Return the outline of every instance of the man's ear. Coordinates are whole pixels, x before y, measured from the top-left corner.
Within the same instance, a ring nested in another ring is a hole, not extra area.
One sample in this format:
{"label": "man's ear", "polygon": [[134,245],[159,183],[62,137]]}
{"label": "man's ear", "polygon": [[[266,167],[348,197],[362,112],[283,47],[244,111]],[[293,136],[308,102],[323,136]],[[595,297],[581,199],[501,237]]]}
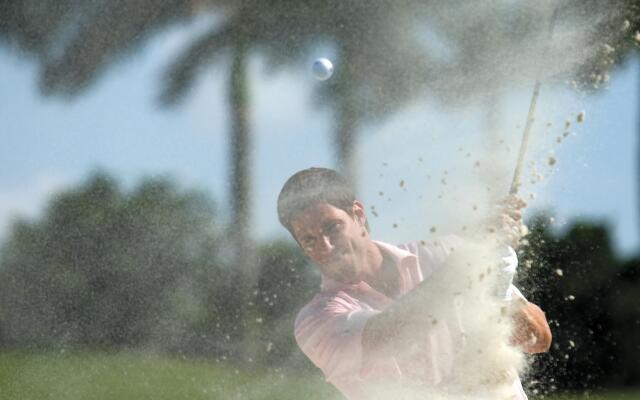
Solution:
{"label": "man's ear", "polygon": [[364,206],[360,201],[356,200],[353,203],[352,207],[353,213],[354,216],[361,226],[365,226],[367,218],[366,219],[366,214],[364,208]]}

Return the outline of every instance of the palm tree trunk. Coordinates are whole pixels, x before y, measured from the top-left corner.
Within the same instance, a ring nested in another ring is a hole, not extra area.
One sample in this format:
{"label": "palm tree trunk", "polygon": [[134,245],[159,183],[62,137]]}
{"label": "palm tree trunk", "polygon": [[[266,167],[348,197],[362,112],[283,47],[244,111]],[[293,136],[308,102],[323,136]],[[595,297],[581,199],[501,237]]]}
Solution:
{"label": "palm tree trunk", "polygon": [[[358,175],[357,170],[357,165],[355,157],[357,153],[356,149],[357,143],[357,127],[359,119],[359,114],[358,105],[353,93],[353,88],[361,75],[352,70],[352,65],[343,61],[342,63],[339,76],[336,76],[337,80],[335,88],[336,124],[334,141],[337,167],[353,186],[356,187]],[[350,47],[351,40],[345,40],[340,50],[339,58],[342,60],[350,60],[350,54],[357,54],[357,50]]]}
{"label": "palm tree trunk", "polygon": [[335,141],[336,151],[336,155],[338,167],[346,178],[355,186],[357,181],[357,164],[355,159],[357,136],[356,132],[357,126],[357,119],[353,104],[348,93],[343,92],[339,107],[337,111],[337,123]]}
{"label": "palm tree trunk", "polygon": [[230,142],[230,176],[232,217],[231,236],[233,248],[234,286],[233,290],[238,291],[236,309],[226,311],[232,313],[237,334],[236,342],[230,348],[235,358],[240,361],[255,359],[257,353],[255,336],[258,332],[251,320],[254,313],[253,290],[258,275],[256,250],[252,241],[250,232],[251,210],[250,204],[251,194],[250,158],[252,146],[250,130],[250,114],[247,63],[247,48],[241,39],[234,48],[229,93],[231,121]]}
{"label": "palm tree trunk", "polygon": [[252,144],[250,134],[250,118],[247,81],[247,50],[243,43],[235,47],[233,56],[230,85],[231,125],[230,153],[231,161],[230,177],[232,212],[232,233],[235,246],[235,260],[236,266],[246,279],[250,276],[253,269],[254,259],[249,227],[250,217],[251,182],[250,171],[250,154]]}

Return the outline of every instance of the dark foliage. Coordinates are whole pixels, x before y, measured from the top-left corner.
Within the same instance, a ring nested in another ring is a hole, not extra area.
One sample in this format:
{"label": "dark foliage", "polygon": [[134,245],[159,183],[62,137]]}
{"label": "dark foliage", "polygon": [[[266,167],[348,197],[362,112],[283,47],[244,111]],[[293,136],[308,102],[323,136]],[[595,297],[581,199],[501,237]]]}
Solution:
{"label": "dark foliage", "polygon": [[[122,190],[106,175],[97,175],[79,187],[55,196],[41,220],[16,222],[0,256],[0,343],[1,347],[50,349],[58,347],[117,348],[149,348],[169,352],[277,366],[309,366],[296,347],[292,333],[296,313],[316,292],[320,279],[295,244],[283,240],[267,243],[258,248],[257,276],[247,277],[230,264],[224,252],[228,239],[224,229],[215,227],[212,202],[198,193],[181,191],[167,180],[146,180],[129,193]],[[585,222],[575,224],[559,235],[551,231],[541,216],[533,222],[529,245],[522,249],[520,283],[528,297],[546,310],[555,339],[550,353],[535,356],[528,381],[532,390],[552,391],[556,389],[579,390],[640,384],[640,300],[640,259],[620,260],[613,251],[606,225]]]}
{"label": "dark foliage", "polygon": [[522,272],[520,285],[525,288],[528,298],[541,306],[549,319],[553,335],[552,349],[546,354],[536,356],[529,381],[542,383],[539,390],[550,391],[555,389],[584,390],[606,387],[616,387],[640,384],[638,360],[640,356],[640,299],[639,259],[623,261],[614,254],[607,226],[586,221],[574,224],[563,234],[553,234],[542,216],[533,222],[528,246],[521,252],[522,260],[531,260],[531,268]]}
{"label": "dark foliage", "polygon": [[79,345],[97,347],[154,345],[170,347],[174,337],[185,331],[196,299],[184,305],[185,297],[200,295],[203,289],[201,277],[222,268],[217,262],[212,207],[207,199],[197,193],[179,193],[170,182],[159,180],[144,181],[131,193],[123,193],[109,177],[97,174],[83,186],[56,196],[41,221],[17,223],[3,249],[0,267],[0,312],[5,346],[24,346]]}
{"label": "dark foliage", "polygon": [[303,354],[297,350],[293,335],[294,321],[297,313],[311,298],[318,290],[320,279],[319,275],[303,254],[299,247],[291,242],[277,241],[264,246],[260,252],[260,274],[255,293],[255,301],[258,318],[262,318],[264,322],[261,331],[260,340],[268,351],[264,360],[271,364],[280,364],[293,358],[295,362],[301,362],[300,356]]}
{"label": "dark foliage", "polygon": [[301,361],[300,353],[295,351],[292,329],[296,312],[311,295],[320,280],[295,244],[280,241],[266,244],[259,250],[259,276],[245,276],[246,271],[233,267],[228,258],[229,237],[224,229],[216,227],[212,202],[199,193],[180,191],[172,182],[160,179],[145,180],[130,192],[123,192],[109,176],[98,174],[79,187],[55,196],[41,220],[17,222],[0,254],[0,347],[49,349],[58,347],[113,348],[146,348],[201,357],[257,361],[279,364],[293,360]]}

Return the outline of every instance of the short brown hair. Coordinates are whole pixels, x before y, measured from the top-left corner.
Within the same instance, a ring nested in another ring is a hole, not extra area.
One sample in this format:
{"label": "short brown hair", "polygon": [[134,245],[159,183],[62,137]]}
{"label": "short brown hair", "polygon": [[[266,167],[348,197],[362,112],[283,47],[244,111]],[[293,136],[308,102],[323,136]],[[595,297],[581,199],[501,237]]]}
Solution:
{"label": "short brown hair", "polygon": [[353,204],[356,199],[352,185],[341,175],[335,170],[324,168],[312,167],[298,172],[291,176],[284,185],[279,195],[277,205],[278,215],[280,223],[292,233],[291,220],[295,215],[309,207],[323,202],[343,210],[353,216]]}

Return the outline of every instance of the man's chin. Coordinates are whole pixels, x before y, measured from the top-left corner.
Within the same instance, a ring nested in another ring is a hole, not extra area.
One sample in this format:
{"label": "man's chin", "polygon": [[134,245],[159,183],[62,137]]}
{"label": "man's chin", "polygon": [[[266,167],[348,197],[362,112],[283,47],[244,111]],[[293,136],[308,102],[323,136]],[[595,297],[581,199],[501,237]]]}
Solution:
{"label": "man's chin", "polygon": [[356,284],[360,282],[361,280],[355,275],[347,275],[342,274],[338,275],[334,275],[332,279],[338,282],[345,284]]}
{"label": "man's chin", "polygon": [[[351,274],[337,273],[325,273],[326,276],[335,281],[340,283],[349,284],[355,284],[360,282],[361,280],[355,273]],[[336,268],[338,271],[342,269]]]}

